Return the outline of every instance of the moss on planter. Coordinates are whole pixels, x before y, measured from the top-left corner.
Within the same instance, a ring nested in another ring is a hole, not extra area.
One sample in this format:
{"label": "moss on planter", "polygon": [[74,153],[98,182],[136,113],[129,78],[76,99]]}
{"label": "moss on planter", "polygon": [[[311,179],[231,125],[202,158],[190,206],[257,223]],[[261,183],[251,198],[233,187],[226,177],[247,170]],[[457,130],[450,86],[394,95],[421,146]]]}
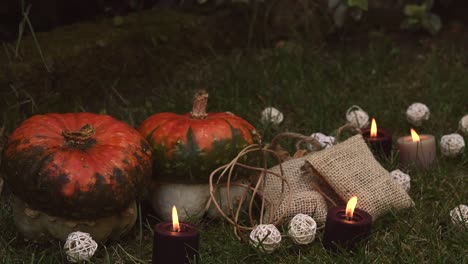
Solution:
{"label": "moss on planter", "polygon": [[137,209],[136,202],[132,202],[128,208],[121,212],[112,216],[84,221],[85,220],[78,220],[53,217],[42,212],[30,209],[24,202],[13,195],[12,209],[14,222],[20,232],[27,239],[37,242],[45,242],[51,239],[57,239],[62,241],[66,240],[69,233],[79,231],[90,233],[94,240],[99,242],[109,240],[117,240],[129,232],[136,222],[137,216]]}

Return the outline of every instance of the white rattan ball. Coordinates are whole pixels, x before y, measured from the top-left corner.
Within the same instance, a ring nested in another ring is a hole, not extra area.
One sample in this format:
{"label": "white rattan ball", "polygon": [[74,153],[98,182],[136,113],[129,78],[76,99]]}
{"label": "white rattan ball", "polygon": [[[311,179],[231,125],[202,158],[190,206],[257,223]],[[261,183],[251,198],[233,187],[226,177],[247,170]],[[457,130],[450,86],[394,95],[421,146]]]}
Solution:
{"label": "white rattan ball", "polygon": [[281,242],[281,235],[278,229],[272,224],[262,224],[257,226],[251,231],[250,236],[250,241],[252,245],[264,252],[269,253],[273,252],[277,248],[278,248]]}
{"label": "white rattan ball", "polygon": [[283,121],[284,117],[282,113],[277,109],[273,107],[268,107],[264,109],[261,114],[261,121],[264,123],[272,123],[276,125],[278,125]]}
{"label": "white rattan ball", "polygon": [[424,104],[416,102],[412,104],[407,108],[406,113],[407,118],[408,122],[414,125],[415,126],[421,126],[423,122],[424,121],[428,120],[430,116],[430,111],[428,107]]}
{"label": "white rattan ball", "polygon": [[460,135],[456,133],[452,133],[452,134],[442,136],[442,137],[440,141],[440,148],[443,155],[449,157],[454,157],[458,155],[463,153],[465,147],[465,143],[463,137]]}
{"label": "white rattan ball", "polygon": [[[335,141],[335,138],[332,136],[326,136],[325,134],[319,132],[315,133],[314,133],[309,136],[317,140],[323,148],[327,148],[332,147]],[[309,143],[308,147],[310,150],[315,151],[319,150],[314,145],[310,144]]]}
{"label": "white rattan ball", "polygon": [[468,115],[466,115],[462,117],[459,122],[459,130],[466,135],[468,135]]}
{"label": "white rattan ball", "polygon": [[317,230],[317,225],[314,219],[308,215],[304,214],[298,214],[292,218],[289,224],[288,234],[292,241],[297,244],[304,245],[311,243],[315,239],[315,235]]}
{"label": "white rattan ball", "polygon": [[65,243],[64,248],[66,251],[68,261],[75,263],[82,261],[88,261],[94,254],[97,249],[98,245],[92,238],[89,233],[86,233],[78,231],[77,232],[73,232],[69,234]]}
{"label": "white rattan ball", "polygon": [[400,170],[399,171],[398,169],[391,172],[390,173],[391,176],[403,187],[406,192],[409,192],[411,186],[410,183],[411,179],[409,175],[404,173]]}
{"label": "white rattan ball", "polygon": [[368,126],[369,124],[369,117],[367,113],[363,109],[356,105],[353,105],[348,109],[346,113],[346,117],[347,121],[357,128],[364,128]]}
{"label": "white rattan ball", "polygon": [[457,225],[464,225],[467,229],[468,227],[468,206],[463,204],[462,204],[450,211],[451,222]]}

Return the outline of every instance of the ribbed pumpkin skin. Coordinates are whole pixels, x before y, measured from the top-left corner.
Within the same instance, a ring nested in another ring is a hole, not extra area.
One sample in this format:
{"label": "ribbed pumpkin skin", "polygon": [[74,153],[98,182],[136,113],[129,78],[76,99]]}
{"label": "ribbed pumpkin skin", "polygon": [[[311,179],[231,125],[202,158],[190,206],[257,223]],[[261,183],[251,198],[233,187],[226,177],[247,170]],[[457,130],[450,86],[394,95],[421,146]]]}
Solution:
{"label": "ribbed pumpkin skin", "polygon": [[210,174],[214,169],[231,161],[244,147],[257,141],[259,137],[254,127],[243,119],[229,112],[215,113],[208,113],[205,119],[195,119],[189,114],[180,115],[166,112],[153,115],[144,121],[138,130],[147,140],[152,147],[153,153],[153,178],[156,182],[177,183],[207,183]]}
{"label": "ribbed pumpkin skin", "polygon": [[[70,113],[66,114],[49,114],[33,116],[22,123],[10,136],[4,150],[2,165],[5,177],[5,181],[13,193],[24,201],[32,208],[54,216],[76,219],[91,219],[112,215],[126,208],[150,177],[151,173],[151,150],[145,139],[132,127],[109,116],[90,113]],[[93,136],[82,145],[76,145],[71,143],[62,135],[62,131],[77,131],[87,125],[91,125],[96,130]]]}

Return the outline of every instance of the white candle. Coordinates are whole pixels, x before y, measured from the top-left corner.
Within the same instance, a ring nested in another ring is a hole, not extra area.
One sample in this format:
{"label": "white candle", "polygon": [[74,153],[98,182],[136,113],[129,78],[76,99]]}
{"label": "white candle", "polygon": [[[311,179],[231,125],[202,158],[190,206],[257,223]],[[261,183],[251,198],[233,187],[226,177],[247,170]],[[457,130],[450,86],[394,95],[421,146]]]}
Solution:
{"label": "white candle", "polygon": [[436,156],[435,138],[431,135],[418,135],[412,128],[412,136],[406,136],[398,138],[398,146],[399,150],[400,162],[403,166],[414,165],[425,168],[429,167],[434,161]]}

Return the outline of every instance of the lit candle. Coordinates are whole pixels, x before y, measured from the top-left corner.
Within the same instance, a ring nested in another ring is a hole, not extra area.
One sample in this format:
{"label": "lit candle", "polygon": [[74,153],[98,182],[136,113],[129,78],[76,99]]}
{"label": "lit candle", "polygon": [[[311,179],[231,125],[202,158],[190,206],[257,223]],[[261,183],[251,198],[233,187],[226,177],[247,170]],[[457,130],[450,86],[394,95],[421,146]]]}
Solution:
{"label": "lit candle", "polygon": [[436,156],[435,138],[431,135],[418,135],[414,129],[411,129],[411,136],[406,136],[398,138],[398,146],[400,159],[400,163],[404,166],[412,165],[416,165],[425,168],[429,167],[434,161]]}
{"label": "lit candle", "polygon": [[199,246],[199,234],[193,226],[186,223],[179,223],[177,213],[176,207],[173,205],[172,216],[172,222],[163,222],[156,225],[154,229],[153,251],[152,262],[154,264],[180,264],[199,263],[198,244]]}
{"label": "lit candle", "polygon": [[392,138],[389,132],[388,133],[385,129],[377,128],[377,123],[373,117],[370,129],[366,129],[362,130],[363,137],[370,147],[375,154],[379,155],[383,154],[387,157],[391,157],[392,143]]}
{"label": "lit candle", "polygon": [[348,202],[347,206],[337,206],[329,209],[326,220],[323,243],[326,248],[336,250],[338,245],[339,246],[349,250],[355,248],[356,244],[363,241],[366,241],[370,235],[372,219],[371,215],[365,211],[358,208],[355,208],[357,203],[357,197],[353,196]]}

